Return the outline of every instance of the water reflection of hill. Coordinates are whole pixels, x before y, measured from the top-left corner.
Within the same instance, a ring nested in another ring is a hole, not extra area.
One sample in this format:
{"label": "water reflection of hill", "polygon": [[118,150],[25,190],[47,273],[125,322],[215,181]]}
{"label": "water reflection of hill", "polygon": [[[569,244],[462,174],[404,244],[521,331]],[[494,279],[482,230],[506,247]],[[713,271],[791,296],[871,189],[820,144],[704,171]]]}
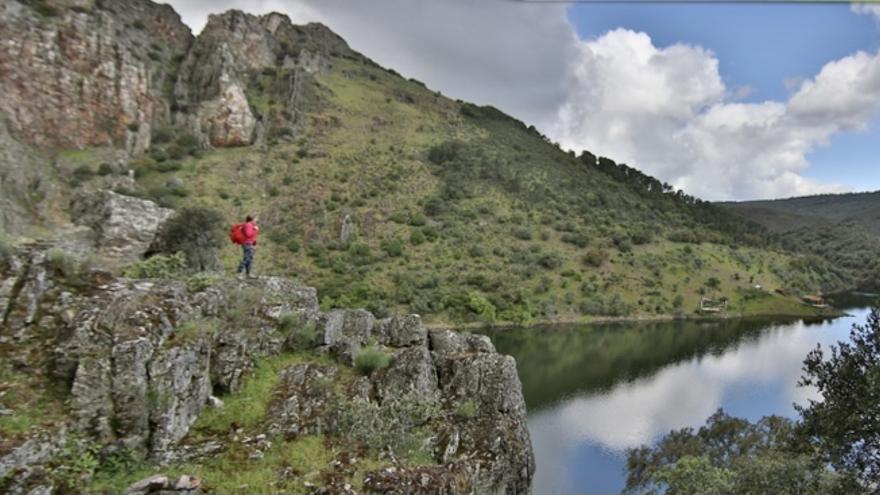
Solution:
{"label": "water reflection of hill", "polygon": [[497,331],[489,333],[499,351],[516,357],[525,397],[531,414],[572,394],[605,390],[621,380],[630,380],[649,375],[671,363],[708,354],[719,354],[745,340],[755,338],[763,331],[786,320],[751,319],[704,322],[687,321],[630,323],[581,326],[571,325]]}

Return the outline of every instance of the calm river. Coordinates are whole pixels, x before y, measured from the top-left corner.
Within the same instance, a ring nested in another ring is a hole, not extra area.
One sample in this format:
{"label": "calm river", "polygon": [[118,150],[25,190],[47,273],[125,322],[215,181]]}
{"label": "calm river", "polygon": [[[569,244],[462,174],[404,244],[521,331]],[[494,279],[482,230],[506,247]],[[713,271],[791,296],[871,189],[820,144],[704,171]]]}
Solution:
{"label": "calm river", "polygon": [[811,390],[797,387],[802,362],[809,350],[821,343],[824,348],[846,338],[853,323],[864,324],[871,298],[850,297],[837,303],[853,316],[818,322],[795,320],[738,320],[707,322],[665,322],[570,326],[495,331],[489,333],[499,352],[515,356],[529,412],[529,428],[536,458],[537,470],[533,486],[535,495],[606,495],[619,493],[625,485],[626,449],[653,442],[672,429],[700,426],[718,407],[733,415],[754,420],[769,414],[796,417],[792,403],[805,403],[813,394]]}

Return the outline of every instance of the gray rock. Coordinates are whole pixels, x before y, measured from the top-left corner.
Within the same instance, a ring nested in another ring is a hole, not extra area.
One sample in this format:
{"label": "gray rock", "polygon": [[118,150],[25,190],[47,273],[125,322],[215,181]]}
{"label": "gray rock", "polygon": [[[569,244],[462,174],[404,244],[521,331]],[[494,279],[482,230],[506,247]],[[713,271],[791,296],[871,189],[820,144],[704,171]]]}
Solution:
{"label": "gray rock", "polygon": [[131,495],[155,492],[162,490],[170,486],[170,481],[168,477],[160,474],[157,474],[138,481],[129,486],[124,493],[127,495]]}
{"label": "gray rock", "polygon": [[85,193],[76,198],[72,205],[72,219],[76,224],[90,227],[94,233],[94,247],[101,256],[123,263],[129,263],[142,257],[153,243],[162,223],[173,214],[173,210],[160,207],[151,201],[118,194],[107,190],[90,193]]}
{"label": "gray rock", "polygon": [[67,432],[64,427],[57,430],[37,434],[0,456],[0,479],[5,479],[18,470],[26,469],[31,466],[46,462],[60,450],[67,440]]}
{"label": "gray rock", "polygon": [[189,491],[197,489],[201,486],[201,480],[199,477],[191,475],[181,475],[177,480],[174,485],[174,490],[181,491]]}
{"label": "gray rock", "polygon": [[289,438],[294,438],[300,435],[321,433],[332,429],[334,422],[332,401],[334,397],[333,382],[338,373],[338,368],[334,366],[306,363],[292,366],[285,369],[280,373],[279,382],[274,394],[275,397],[268,407],[266,414],[269,434],[282,434]]}
{"label": "gray rock", "polygon": [[347,214],[343,219],[342,224],[340,228],[339,241],[343,243],[347,243],[351,241],[357,233],[355,225],[350,215]]}
{"label": "gray rock", "polygon": [[371,337],[373,328],[375,324],[375,319],[373,315],[365,310],[358,309],[356,310],[334,310],[319,317],[318,321],[319,327],[322,331],[324,344],[328,346],[331,352],[338,360],[349,365],[353,364],[355,357],[363,345],[367,343]]}
{"label": "gray rock", "polygon": [[207,398],[211,393],[209,366],[210,360],[210,340],[202,338],[166,350],[158,354],[149,365],[150,386],[149,393],[150,420],[154,425],[150,438],[150,453],[152,457],[161,460],[167,457],[172,447],[188,433],[190,427],[206,404]]}
{"label": "gray rock", "polygon": [[487,336],[464,333],[446,329],[432,330],[429,333],[429,345],[431,350],[436,353],[443,355],[467,353],[494,353],[495,349],[491,341]]}
{"label": "gray rock", "polygon": [[111,352],[113,367],[111,398],[114,411],[114,428],[121,437],[125,446],[136,451],[144,451],[150,434],[148,388],[149,384],[148,369],[150,360],[153,356],[153,346],[148,338],[140,337],[133,340],[122,342],[113,347]]}
{"label": "gray rock", "polygon": [[380,342],[384,343],[393,347],[403,347],[426,344],[427,336],[427,330],[422,326],[420,316],[414,315],[394,316],[377,321],[375,332]]}
{"label": "gray rock", "polygon": [[436,401],[439,397],[438,380],[430,352],[424,345],[396,350],[392,365],[382,373],[376,380],[376,386],[380,400],[385,401],[393,399],[409,392],[415,392],[417,396],[426,401]]}

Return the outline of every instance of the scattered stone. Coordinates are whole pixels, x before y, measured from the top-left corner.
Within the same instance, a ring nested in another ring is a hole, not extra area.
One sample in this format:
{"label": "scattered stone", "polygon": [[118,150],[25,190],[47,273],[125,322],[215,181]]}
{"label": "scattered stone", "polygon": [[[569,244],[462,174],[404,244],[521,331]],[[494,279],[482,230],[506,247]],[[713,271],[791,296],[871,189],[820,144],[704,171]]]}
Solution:
{"label": "scattered stone", "polygon": [[174,485],[174,489],[180,491],[190,491],[198,489],[201,485],[202,481],[199,477],[191,475],[181,475],[178,479]]}
{"label": "scattered stone", "polygon": [[155,492],[168,488],[169,484],[169,479],[166,475],[157,474],[136,482],[129,486],[124,493],[127,495],[131,495]]}

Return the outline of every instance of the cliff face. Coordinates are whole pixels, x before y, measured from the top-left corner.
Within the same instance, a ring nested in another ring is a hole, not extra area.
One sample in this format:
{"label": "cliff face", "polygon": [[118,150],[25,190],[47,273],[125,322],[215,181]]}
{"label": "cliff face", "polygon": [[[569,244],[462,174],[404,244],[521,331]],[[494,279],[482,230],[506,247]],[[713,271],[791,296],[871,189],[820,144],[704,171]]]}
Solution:
{"label": "cliff face", "polygon": [[[528,493],[534,465],[526,424],[526,412],[514,359],[497,354],[487,337],[424,329],[417,315],[378,319],[364,310],[319,311],[315,290],[273,277],[245,281],[221,280],[192,290],[179,281],[115,279],[105,272],[81,268],[55,252],[34,248],[4,255],[0,288],[0,354],[4,363],[14,363],[20,379],[53,391],[57,414],[43,419],[41,426],[0,441],[0,489],[6,493],[28,493],[38,487],[48,494],[62,487],[79,492],[92,473],[84,473],[79,481],[55,476],[50,469],[80,444],[99,459],[111,459],[123,452],[157,465],[205,459],[241,449],[267,449],[222,432],[206,439],[204,432],[190,439],[191,427],[208,406],[239,393],[261,361],[299,350],[305,361],[281,367],[262,416],[250,419],[257,437],[280,443],[306,435],[360,436],[389,411],[397,411],[391,425],[401,424],[400,436],[429,429],[424,441],[433,465],[420,467],[394,462],[393,467],[366,472],[359,481],[367,493]],[[391,357],[390,366],[361,377],[350,369],[367,346]],[[20,414],[27,401],[0,401],[7,414]],[[366,424],[349,418],[344,411],[365,411]],[[340,488],[328,477],[327,489]],[[421,413],[412,415],[413,403]]]}
{"label": "cliff face", "polygon": [[[328,64],[330,54],[354,56],[343,40],[321,25],[294,26],[287,17],[276,13],[258,17],[234,11],[212,16],[200,36],[195,39],[171,7],[144,0],[105,1],[5,2],[0,7],[0,92],[0,112],[17,138],[41,147],[80,148],[105,145],[123,147],[134,155],[148,150],[153,130],[174,123],[201,137],[203,144],[219,147],[249,145],[268,132],[293,134],[312,81],[310,76]],[[248,95],[250,86],[271,86],[271,101],[253,101]]]}
{"label": "cliff face", "polygon": [[[222,15],[211,15],[206,26],[195,42],[183,63],[174,96],[178,123],[200,134],[206,144],[219,147],[248,145],[268,133],[289,135],[294,133],[313,81],[311,76],[330,63],[330,55],[354,55],[344,41],[321,25],[294,26],[288,17],[275,13],[259,17],[231,10]],[[258,88],[259,92],[270,96],[261,100],[249,99],[250,88]]]}
{"label": "cliff face", "polygon": [[71,148],[105,145],[124,146],[130,153],[140,153],[149,147],[152,129],[170,121],[169,95],[175,79],[175,67],[192,42],[192,36],[177,14],[168,6],[137,0],[124,1],[36,2],[28,4],[16,1],[3,2],[0,6],[0,30],[3,34],[0,46],[0,109],[12,132],[26,142],[40,146]]}

